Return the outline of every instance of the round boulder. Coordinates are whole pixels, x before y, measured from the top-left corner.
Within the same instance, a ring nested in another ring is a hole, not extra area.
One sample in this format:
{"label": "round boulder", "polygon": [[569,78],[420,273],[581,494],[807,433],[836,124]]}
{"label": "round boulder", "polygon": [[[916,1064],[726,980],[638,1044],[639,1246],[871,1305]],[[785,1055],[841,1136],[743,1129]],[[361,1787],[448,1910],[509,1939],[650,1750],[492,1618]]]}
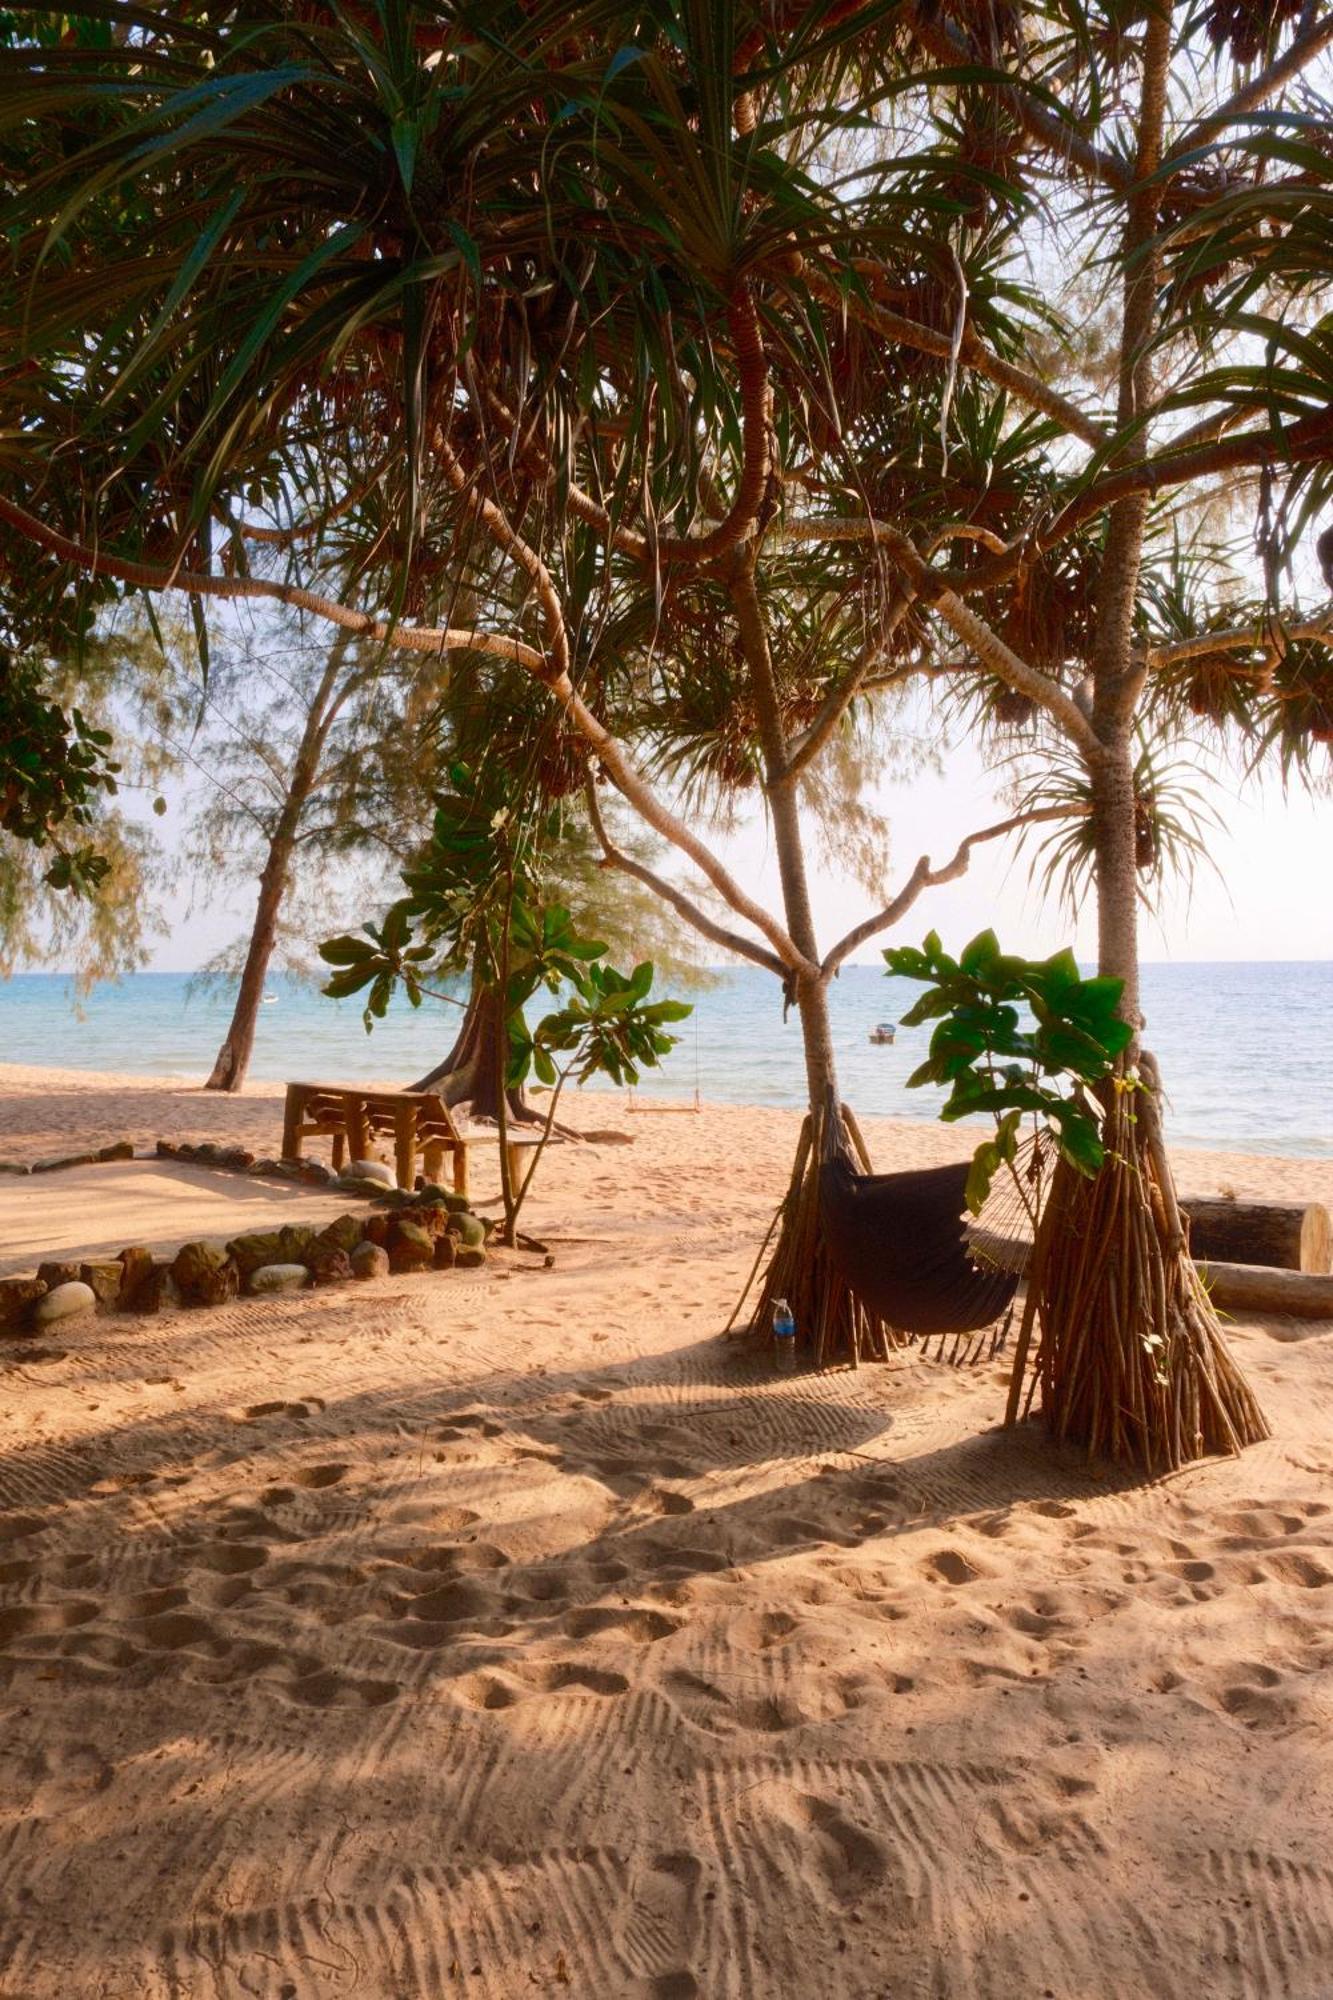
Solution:
{"label": "round boulder", "polygon": [[390,1268],[389,1254],[382,1246],[370,1241],[363,1241],[351,1251],[349,1260],[353,1277],[359,1280],[370,1280],[388,1275]]}
{"label": "round boulder", "polygon": [[302,1263],[275,1263],[261,1266],[251,1272],[248,1283],[250,1292],[260,1296],[293,1293],[304,1288],[310,1275]]}
{"label": "round boulder", "polygon": [[389,1246],[390,1267],[395,1272],[407,1272],[434,1268],[435,1240],[428,1231],[411,1221],[396,1219]]}
{"label": "round boulder", "polygon": [[97,1297],[90,1286],[78,1280],[58,1284],[37,1301],[33,1309],[33,1323],[42,1329],[63,1320],[94,1310]]}
{"label": "round boulder", "polygon": [[224,1245],[196,1239],[183,1245],[172,1260],[171,1271],[176,1288],[184,1304],[198,1306],[215,1306],[235,1297],[239,1288],[239,1271]]}

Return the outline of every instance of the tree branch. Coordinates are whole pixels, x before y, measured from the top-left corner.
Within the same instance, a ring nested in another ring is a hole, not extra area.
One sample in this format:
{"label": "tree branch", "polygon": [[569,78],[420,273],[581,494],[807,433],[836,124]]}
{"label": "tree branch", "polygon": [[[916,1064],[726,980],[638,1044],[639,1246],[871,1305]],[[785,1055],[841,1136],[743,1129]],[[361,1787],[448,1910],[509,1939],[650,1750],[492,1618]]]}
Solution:
{"label": "tree branch", "polygon": [[783,964],[792,970],[803,970],[807,961],[783,926],[757,904],[681,819],[662,804],[625,749],[585,704],[571,677],[569,643],[555,583],[541,558],[508,522],[499,506],[469,486],[465,473],[447,444],[438,438],[437,451],[449,482],[476,512],[504,552],[532,578],[546,624],[550,651],[531,671],[558,702],[577,731],[593,749],[610,777],[641,818],[692,860],[735,913],[745,918],[768,940]]}
{"label": "tree branch", "polygon": [[[300,608],[352,632],[375,638],[396,649],[437,653],[452,650],[472,650],[503,658],[524,668],[548,689],[598,756],[614,783],[644,820],[691,859],[727,903],[768,938],[781,962],[792,970],[800,970],[806,961],[780,923],[749,897],[714,855],[659,801],[622,746],[588,709],[569,678],[547,655],[521,641],[494,633],[393,625],[301,588],[250,578],[222,578],[164,569],[95,551],[62,535],[0,494],[0,516],[44,549],[91,572],[109,575],[142,588],[224,598],[268,598]],[[494,504],[475,496],[481,508],[489,508],[507,535],[514,535]]]}
{"label": "tree branch", "polygon": [[[1089,177],[1122,196],[1130,186],[1130,174],[1123,162],[1093,145],[1078,132],[1072,121],[1065,121],[1033,100],[1016,81],[1003,92],[1026,132],[1048,150],[1057,153],[1062,161],[1078,165]],[[907,25],[926,52],[949,67],[986,61],[986,52],[975,47],[956,27],[939,16],[935,7],[926,8],[920,1],[908,11]]]}
{"label": "tree branch", "polygon": [[[1053,419],[1063,429],[1097,449],[1106,441],[1106,430],[1041,378],[989,351],[974,331],[965,327],[960,357],[965,364],[1014,395],[1019,400]],[[810,290],[841,312],[851,312],[884,338],[948,361],[953,348],[952,336],[913,320],[867,298],[848,297],[819,273],[805,274]],[[877,266],[858,266],[858,274],[866,279],[876,274]]]}
{"label": "tree branch", "polygon": [[1299,74],[1321,51],[1333,42],[1333,13],[1326,20],[1300,34],[1285,54],[1236,91],[1212,112],[1195,121],[1165,153],[1162,164],[1165,170],[1177,166],[1185,156],[1215,136],[1230,123],[1259,107]]}
{"label": "tree branch", "polygon": [[960,878],[969,868],[972,847],[1032,824],[1077,815],[1077,810],[1061,805],[1018,814],[967,836],[961,843],[950,861],[937,869],[932,868],[928,855],[921,857],[898,895],[882,910],[857,926],[829,951],[821,965],[821,975],[826,982],[851,953],[871,937],[894,926],[914,904],[924,890]]}
{"label": "tree branch", "polygon": [[614,867],[637,879],[670,905],[683,919],[709,939],[731,953],[743,957],[785,979],[789,970],[778,957],[755,942],[716,923],[707,913],[672,884],[616,846],[609,837],[597,802],[595,782],[589,777],[584,785],[589,815],[603,852],[603,865]]}
{"label": "tree branch", "polygon": [[925,602],[976,655],[982,665],[1046,710],[1087,758],[1094,761],[1101,753],[1101,742],[1083,710],[1054,680],[1020,659],[928,564],[905,534],[869,517],[825,517],[787,524],[784,532],[799,539],[869,540],[886,549],[903,574],[911,597]]}
{"label": "tree branch", "polygon": [[868,642],[847,674],[829,691],[814,718],[797,744],[790,748],[785,767],[786,775],[797,776],[822,752],[857,694],[867,686],[867,678],[884,654],[885,642],[901,622],[913,601],[910,595],[898,593],[887,609],[883,623],[872,641]]}
{"label": "tree branch", "polygon": [[1220,652],[1263,652],[1268,658],[1279,657],[1285,643],[1309,641],[1321,643],[1333,649],[1333,612],[1318,621],[1285,628],[1275,628],[1271,639],[1265,639],[1253,625],[1220,632],[1203,632],[1189,638],[1147,649],[1146,664],[1153,669],[1167,668]]}
{"label": "tree branch", "polygon": [[511,636],[470,629],[426,628],[390,623],[298,586],[249,577],[221,577],[147,564],[91,548],[53,529],[0,493],[0,518],[48,552],[91,573],[105,575],[147,591],[177,590],[192,596],[210,596],[226,600],[269,599],[309,612],[348,631],[407,650],[437,654],[454,650],[469,650],[498,657],[538,674],[547,668],[544,654]]}

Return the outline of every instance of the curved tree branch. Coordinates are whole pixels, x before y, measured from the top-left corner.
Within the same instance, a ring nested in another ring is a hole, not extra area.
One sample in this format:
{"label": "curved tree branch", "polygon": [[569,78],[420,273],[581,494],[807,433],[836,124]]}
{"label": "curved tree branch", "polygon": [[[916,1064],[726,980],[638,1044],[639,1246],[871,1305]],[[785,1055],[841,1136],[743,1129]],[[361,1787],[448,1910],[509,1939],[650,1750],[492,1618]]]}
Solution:
{"label": "curved tree branch", "polygon": [[634,877],[665,901],[690,925],[720,947],[765,968],[784,980],[789,972],[781,959],[755,942],[716,923],[706,912],[668,881],[618,848],[610,839],[597,802],[595,784],[590,776],[584,785],[589,816],[603,852],[603,865],[613,867]]}
{"label": "curved tree branch", "polygon": [[1032,824],[1076,815],[1067,806],[1059,805],[1021,813],[969,835],[960,844],[950,861],[939,868],[933,868],[928,856],[921,857],[901,890],[885,908],[856,927],[827,953],[821,967],[821,974],[826,982],[852,952],[871,937],[898,923],[926,889],[960,878],[969,868],[972,848]]}
{"label": "curved tree branch", "polygon": [[[990,351],[972,329],[965,325],[959,357],[969,367],[1011,393],[1015,398],[1057,422],[1062,429],[1097,449],[1107,440],[1106,429],[1038,376]],[[948,363],[954,349],[952,336],[914,320],[874,301],[845,296],[836,286],[816,275],[806,277],[812,291],[840,310],[854,314],[884,338],[937,357]],[[877,266],[859,266],[858,274],[865,278],[876,274]]]}
{"label": "curved tree branch", "polygon": [[[1265,639],[1253,625],[1220,632],[1202,632],[1191,637],[1147,649],[1146,665],[1153,669],[1167,668],[1221,652],[1260,652],[1269,660],[1280,657],[1285,644],[1296,642],[1317,642],[1333,648],[1333,612],[1321,620],[1273,630],[1272,638]],[[1254,669],[1241,666],[1236,671],[1243,673]]]}
{"label": "curved tree branch", "polygon": [[1173,169],[1192,151],[1215,137],[1229,124],[1258,108],[1299,75],[1318,54],[1333,42],[1333,13],[1323,21],[1299,34],[1285,54],[1237,90],[1213,111],[1196,120],[1164,154],[1162,169]]}
{"label": "curved tree branch", "polygon": [[1020,658],[925,561],[907,535],[869,517],[832,517],[785,524],[785,534],[804,540],[832,539],[873,541],[888,552],[902,573],[910,597],[926,602],[988,670],[1046,710],[1087,759],[1094,760],[1101,754],[1101,743],[1083,709],[1058,683]]}
{"label": "curved tree branch", "polygon": [[258,578],[214,576],[149,564],[89,547],[50,527],[0,493],[0,518],[50,553],[89,572],[109,576],[146,591],[178,590],[188,595],[228,600],[267,599],[309,612],[352,633],[390,644],[401,650],[435,653],[468,650],[501,658],[535,673],[545,670],[545,657],[540,651],[509,635],[459,628],[429,628],[393,624],[304,588]]}

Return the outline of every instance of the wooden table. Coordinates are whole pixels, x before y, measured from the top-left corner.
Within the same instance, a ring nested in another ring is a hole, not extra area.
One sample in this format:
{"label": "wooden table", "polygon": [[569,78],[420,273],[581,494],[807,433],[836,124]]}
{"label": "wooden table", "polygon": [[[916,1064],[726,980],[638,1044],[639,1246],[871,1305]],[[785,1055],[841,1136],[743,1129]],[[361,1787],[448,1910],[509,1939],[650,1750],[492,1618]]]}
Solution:
{"label": "wooden table", "polygon": [[[340,1171],[347,1160],[367,1159],[373,1136],[393,1134],[397,1185],[410,1191],[415,1185],[419,1152],[426,1181],[438,1181],[446,1154],[450,1156],[452,1184],[456,1193],[469,1194],[468,1152],[471,1145],[496,1143],[499,1133],[461,1132],[439,1092],[384,1089],[336,1083],[291,1082],[286,1089],[282,1159],[296,1161],[302,1157],[302,1139],[311,1136],[331,1137],[333,1169]],[[534,1136],[509,1134],[507,1144],[511,1183],[516,1190],[522,1186],[524,1152],[535,1148]]]}

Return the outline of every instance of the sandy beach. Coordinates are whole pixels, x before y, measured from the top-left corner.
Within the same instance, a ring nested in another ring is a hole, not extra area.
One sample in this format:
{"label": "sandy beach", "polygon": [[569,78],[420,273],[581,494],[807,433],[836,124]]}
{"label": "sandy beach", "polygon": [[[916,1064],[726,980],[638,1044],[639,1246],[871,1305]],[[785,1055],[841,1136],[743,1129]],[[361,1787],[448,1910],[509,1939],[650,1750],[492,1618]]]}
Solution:
{"label": "sandy beach", "polygon": [[[376,2000],[573,1993],[594,2000],[744,2000],[818,1992],[828,2000],[1326,2000],[1333,1953],[1333,1327],[1281,1319],[1233,1325],[1232,1341],[1274,1427],[1271,1442],[1158,1484],[1102,1476],[1029,1429],[1000,1433],[1006,1367],[954,1370],[909,1351],[884,1368],[775,1379],[765,1356],[718,1338],[784,1185],[799,1117],[770,1109],[634,1114],[609,1093],[572,1104],[573,1123],[633,1140],[565,1146],[548,1158],[525,1219],[555,1257],[496,1256],[487,1268],[146,1319],[99,1317],[62,1337],[0,1346],[0,1994],[7,2000]],[[31,1161],[120,1139],[229,1139],[276,1151],[281,1101],[271,1086],[226,1099],[152,1080],[0,1066],[0,1160]],[[1177,1156],[1181,1189],[1333,1201],[1333,1163],[1212,1153]],[[95,1168],[63,1242],[162,1237],[153,1168]],[[0,1180],[0,1268],[17,1268],[35,1238],[34,1199],[62,1201],[59,1176]],[[877,1166],[924,1165],[968,1150],[956,1129],[867,1120]],[[206,1215],[210,1175],[173,1196]]]}

